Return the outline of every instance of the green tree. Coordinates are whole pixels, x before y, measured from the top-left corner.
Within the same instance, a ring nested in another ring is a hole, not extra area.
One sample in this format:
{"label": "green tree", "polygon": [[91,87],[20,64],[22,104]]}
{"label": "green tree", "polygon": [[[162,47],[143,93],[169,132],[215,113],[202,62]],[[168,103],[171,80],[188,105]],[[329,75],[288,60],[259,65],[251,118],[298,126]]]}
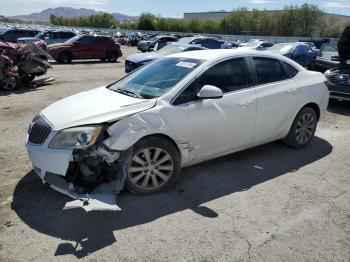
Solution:
{"label": "green tree", "polygon": [[137,29],[142,30],[148,30],[152,31],[156,30],[157,25],[157,21],[158,19],[154,14],[150,13],[142,13],[139,18],[138,20],[138,24]]}

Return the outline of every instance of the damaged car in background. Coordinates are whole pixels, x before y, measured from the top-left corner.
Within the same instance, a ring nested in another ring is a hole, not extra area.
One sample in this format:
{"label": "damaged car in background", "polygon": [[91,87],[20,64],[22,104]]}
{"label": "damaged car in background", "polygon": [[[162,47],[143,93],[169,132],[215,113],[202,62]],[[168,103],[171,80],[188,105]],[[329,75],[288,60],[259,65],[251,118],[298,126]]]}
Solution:
{"label": "damaged car in background", "polygon": [[288,145],[295,148],[302,148],[309,144],[314,135],[318,121],[324,116],[328,102],[328,92],[324,77],[321,73],[308,71],[288,58],[275,54],[249,50],[207,50],[177,53],[157,60],[129,74],[113,84],[77,94],[52,104],[40,112],[29,125],[26,146],[34,170],[44,183],[48,183],[54,189],[76,199],[66,204],[65,209],[80,207],[86,210],[120,210],[116,202],[118,193],[125,187],[131,192],[144,195],[164,191],[176,181],[182,167],[187,166],[272,141],[281,139]]}
{"label": "damaged car in background", "polygon": [[[2,59],[0,61],[0,68],[1,72],[0,77],[0,88],[7,90],[12,90],[22,85],[26,85],[32,82],[37,77],[46,74],[48,69],[53,68],[47,60],[52,58],[46,51],[46,45],[43,40],[33,43],[24,44],[20,43],[16,44],[12,43],[8,43],[0,40],[0,51]],[[52,78],[48,78],[44,81],[49,82],[55,80]]]}
{"label": "damaged car in background", "polygon": [[341,100],[350,101],[350,26],[347,26],[344,31],[338,42],[338,52],[339,56],[334,58],[339,62],[336,67],[330,69],[325,72],[325,75],[329,82],[329,86],[330,98]]}

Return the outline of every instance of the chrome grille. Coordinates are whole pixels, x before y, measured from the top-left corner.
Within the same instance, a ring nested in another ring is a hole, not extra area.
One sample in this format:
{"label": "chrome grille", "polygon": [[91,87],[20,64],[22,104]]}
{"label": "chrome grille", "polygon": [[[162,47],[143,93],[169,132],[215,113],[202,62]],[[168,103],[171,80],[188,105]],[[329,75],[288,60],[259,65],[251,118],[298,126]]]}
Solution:
{"label": "chrome grille", "polygon": [[50,133],[52,129],[50,125],[47,123],[41,118],[40,118],[31,123],[31,127],[29,131],[29,141],[34,144],[40,144],[44,143]]}

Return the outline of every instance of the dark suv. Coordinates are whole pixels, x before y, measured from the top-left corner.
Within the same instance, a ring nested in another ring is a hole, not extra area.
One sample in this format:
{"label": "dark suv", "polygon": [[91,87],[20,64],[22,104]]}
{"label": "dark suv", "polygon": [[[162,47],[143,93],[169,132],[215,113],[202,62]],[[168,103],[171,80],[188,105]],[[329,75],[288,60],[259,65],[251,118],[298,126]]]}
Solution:
{"label": "dark suv", "polygon": [[73,60],[78,59],[100,59],[103,61],[116,62],[118,58],[122,56],[122,54],[119,43],[117,43],[115,39],[111,37],[102,36],[84,35],[80,35],[72,38],[63,43],[53,44],[47,47],[49,54],[57,61],[63,63],[69,63]]}
{"label": "dark suv", "polygon": [[170,42],[177,42],[178,40],[177,38],[173,36],[163,35],[157,35],[146,41],[140,41],[137,46],[137,49],[142,52],[147,52],[152,51],[153,48],[155,52],[156,51],[159,50],[165,46]]}
{"label": "dark suv", "polygon": [[6,42],[17,42],[17,39],[23,37],[33,37],[39,33],[41,31],[36,30],[20,29],[7,29],[9,30],[5,30],[0,33],[0,39]]}

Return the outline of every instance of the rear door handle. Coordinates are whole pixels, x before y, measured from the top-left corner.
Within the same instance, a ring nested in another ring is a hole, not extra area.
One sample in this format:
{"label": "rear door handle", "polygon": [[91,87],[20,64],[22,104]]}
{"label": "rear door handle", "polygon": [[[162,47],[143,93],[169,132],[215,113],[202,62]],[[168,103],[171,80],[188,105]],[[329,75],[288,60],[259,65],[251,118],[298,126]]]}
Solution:
{"label": "rear door handle", "polygon": [[253,103],[254,103],[255,100],[250,100],[242,102],[239,104],[239,106],[244,107],[244,106],[248,106]]}
{"label": "rear door handle", "polygon": [[296,87],[295,89],[291,89],[287,91],[288,94],[295,93],[297,91]]}

